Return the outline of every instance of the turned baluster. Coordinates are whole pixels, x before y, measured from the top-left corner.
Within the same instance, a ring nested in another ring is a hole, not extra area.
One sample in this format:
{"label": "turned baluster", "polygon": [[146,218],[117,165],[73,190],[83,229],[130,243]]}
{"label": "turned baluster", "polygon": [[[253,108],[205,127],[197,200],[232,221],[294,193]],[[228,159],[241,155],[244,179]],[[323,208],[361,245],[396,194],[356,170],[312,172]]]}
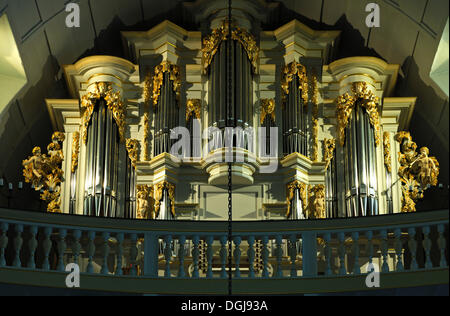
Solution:
{"label": "turned baluster", "polygon": [[352,251],[354,256],[354,265],[353,274],[357,275],[361,274],[361,271],[359,263],[359,251],[360,253],[359,244],[359,233],[357,232],[353,232],[352,235],[353,247]]}
{"label": "turned baluster", "polygon": [[373,263],[374,248],[373,243],[373,231],[367,231],[365,235],[366,235],[367,240],[367,244],[366,253],[368,257],[368,271],[366,271],[367,273],[371,272],[372,271]]}
{"label": "turned baluster", "polygon": [[123,269],[122,271],[123,265],[123,247],[124,237],[124,233],[118,233],[116,236],[117,241],[116,252],[117,261],[117,265],[116,269],[115,274],[116,275],[120,276],[123,275]]}
{"label": "turned baluster", "polygon": [[178,252],[179,264],[178,277],[180,278],[184,278],[186,275],[184,266],[185,256],[185,252],[186,236],[183,235],[179,237],[179,247]]}
{"label": "turned baluster", "polygon": [[339,274],[342,275],[346,275],[347,273],[345,263],[346,250],[345,243],[345,235],[343,232],[339,232],[341,233],[338,233],[338,242],[339,240],[338,252],[340,264]]}
{"label": "turned baluster", "polygon": [[138,252],[137,249],[137,234],[131,234],[130,237],[130,262],[131,266],[130,273],[131,276],[137,276],[137,264],[136,260]]}
{"label": "turned baluster", "polygon": [[213,236],[209,236],[206,238],[207,248],[207,253],[206,251],[207,259],[207,265],[208,263],[207,270],[207,278],[213,278],[212,261],[213,263],[213,243],[214,239]]}
{"label": "turned baluster", "polygon": [[74,261],[75,264],[79,265],[79,261],[81,249],[80,239],[82,234],[80,230],[75,230],[74,232],[73,230],[73,235],[74,241],[72,245],[72,249],[73,253]]}
{"label": "turned baluster", "polygon": [[172,255],[172,247],[171,249],[172,241],[172,236],[170,235],[166,235],[164,239],[165,241],[164,255],[165,257],[165,270],[164,277],[169,278],[171,277],[171,273],[170,266]]}
{"label": "turned baluster", "polygon": [[394,235],[395,239],[394,246],[397,258],[396,271],[402,271],[404,270],[403,259],[403,247],[401,237],[401,229],[398,228],[394,230]]}
{"label": "turned baluster", "polygon": [[296,265],[297,253],[297,249],[296,245],[297,241],[297,237],[295,234],[291,234],[289,240],[289,253],[291,261],[291,267],[290,276],[293,278],[297,277],[297,269]]}
{"label": "turned baluster", "polygon": [[331,240],[331,235],[330,233],[326,233],[324,236],[325,248],[324,246],[325,260],[325,275],[328,275],[326,276],[332,275],[331,262],[331,248],[330,244]]}
{"label": "turned baluster", "polygon": [[262,236],[262,255],[263,267],[262,276],[263,278],[267,278],[269,277],[268,266],[268,260],[269,256],[268,243],[269,240],[267,234],[266,236]]}
{"label": "turned baluster", "polygon": [[108,244],[110,236],[111,235],[107,232],[104,232],[102,235],[103,241],[102,254],[103,258],[103,262],[101,270],[101,274],[105,274],[105,275],[109,274],[108,262],[108,258],[110,250],[109,244]]}
{"label": "turned baluster", "polygon": [[17,235],[16,233],[16,238],[14,239],[14,243],[15,257],[13,262],[13,266],[16,267],[21,267],[21,265],[20,254],[23,243],[22,232],[23,234],[24,226],[20,224],[17,224],[15,228]]}
{"label": "turned baluster", "polygon": [[235,277],[237,278],[241,278],[240,265],[241,254],[240,245],[242,241],[241,237],[235,237],[234,239],[235,249],[233,253],[235,262]]}
{"label": "turned baluster", "polygon": [[431,251],[432,243],[430,237],[429,239],[430,230],[430,226],[424,226],[423,229],[424,236],[423,245],[425,251],[426,257],[425,265],[425,269],[430,269],[433,267],[431,259]]}
{"label": "turned baluster", "polygon": [[7,234],[9,226],[10,225],[6,223],[2,223],[0,227],[2,233],[0,237],[0,267],[4,267],[6,266],[5,251],[8,244],[8,239]]}
{"label": "turned baluster", "polygon": [[199,278],[199,253],[200,255],[199,246],[200,239],[198,235],[194,236],[193,239],[192,238],[194,246],[193,251],[193,261],[194,267],[193,274],[193,278]]}
{"label": "turned baluster", "polygon": [[409,237],[408,245],[411,255],[411,270],[416,270],[418,269],[417,256],[417,242],[415,238],[416,236],[416,228],[412,228],[414,227],[408,229],[408,233]]}
{"label": "turned baluster", "polygon": [[276,272],[274,273],[274,277],[280,278],[283,277],[282,266],[282,257],[283,253],[282,246],[282,237],[281,235],[277,235],[275,238],[276,242],[276,248],[275,252],[276,258]]}
{"label": "turned baluster", "polygon": [[52,245],[52,243],[50,237],[52,232],[52,228],[50,227],[46,227],[44,230],[44,239],[43,244],[44,256],[44,260],[42,265],[42,269],[45,270],[50,270],[49,257],[50,252]]}
{"label": "turned baluster", "polygon": [[381,249],[382,259],[383,261],[381,270],[383,273],[388,272],[389,272],[388,257],[388,245],[387,234],[387,230],[382,230],[380,231],[381,245]]}
{"label": "turned baluster", "polygon": [[60,271],[65,271],[64,258],[64,254],[66,250],[67,246],[65,239],[67,235],[67,230],[65,229],[60,229],[59,231],[58,250],[58,263],[57,270]]}
{"label": "turned baluster", "polygon": [[220,252],[221,264],[221,278],[227,278],[228,276],[226,266],[228,253],[227,248],[227,241],[228,241],[226,236],[221,236],[220,240],[221,246]]}
{"label": "turned baluster", "polygon": [[247,253],[248,258],[249,262],[249,272],[248,277],[251,278],[255,278],[255,260],[256,252],[254,248],[255,242],[255,237],[253,236],[249,236],[247,241],[249,246]]}
{"label": "turned baluster", "polygon": [[96,236],[96,232],[94,231],[89,231],[88,234],[88,246],[87,250],[88,258],[87,273],[94,273],[93,260],[93,256],[94,258],[96,248],[95,245],[94,241]]}
{"label": "turned baluster", "polygon": [[444,235],[445,229],[444,225],[443,224],[439,224],[441,225],[438,225],[438,230],[439,236],[438,241],[438,245],[440,252],[440,267],[443,268],[447,267],[446,257],[445,256],[446,244],[446,240]]}
{"label": "turned baluster", "polygon": [[31,237],[28,243],[29,251],[30,251],[30,255],[27,267],[31,269],[35,269],[36,267],[35,255],[38,244],[36,237],[38,231],[38,227],[36,226],[32,226],[31,225],[30,230]]}

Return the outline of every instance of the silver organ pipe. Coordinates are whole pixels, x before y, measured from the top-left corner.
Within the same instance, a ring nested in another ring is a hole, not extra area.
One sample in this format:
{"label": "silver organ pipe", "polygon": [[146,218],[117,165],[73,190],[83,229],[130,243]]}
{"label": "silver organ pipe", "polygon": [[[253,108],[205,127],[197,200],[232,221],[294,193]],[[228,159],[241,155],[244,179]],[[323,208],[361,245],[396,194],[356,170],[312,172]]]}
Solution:
{"label": "silver organ pipe", "polygon": [[86,166],[86,178],[84,208],[84,214],[89,216],[108,217],[115,217],[117,214],[117,199],[118,183],[117,175],[120,169],[118,156],[120,141],[118,133],[118,128],[110,109],[108,109],[104,99],[100,99],[95,106],[91,122],[88,129],[88,136]]}
{"label": "silver organ pipe", "polygon": [[346,194],[345,196],[346,202],[346,212],[348,217],[365,216],[378,215],[378,209],[377,187],[376,170],[377,166],[376,162],[374,133],[373,128],[370,123],[368,115],[362,107],[357,103],[350,117],[348,126],[346,130],[346,138],[344,148],[344,159]]}

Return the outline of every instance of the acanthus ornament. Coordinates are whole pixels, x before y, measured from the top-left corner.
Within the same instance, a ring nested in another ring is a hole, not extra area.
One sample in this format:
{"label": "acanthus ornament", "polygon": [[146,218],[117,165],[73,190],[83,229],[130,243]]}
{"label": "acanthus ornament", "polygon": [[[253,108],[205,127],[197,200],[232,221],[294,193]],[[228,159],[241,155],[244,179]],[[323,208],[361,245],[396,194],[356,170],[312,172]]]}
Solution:
{"label": "acanthus ornament", "polygon": [[161,92],[161,87],[164,82],[164,73],[168,72],[170,81],[172,81],[173,85],[173,91],[175,92],[177,100],[179,103],[181,85],[180,70],[179,66],[175,65],[168,61],[163,61],[162,63],[155,67],[153,79],[153,103],[154,107],[157,107],[159,99]]}
{"label": "acanthus ornament", "polygon": [[398,174],[402,183],[402,191],[403,195],[402,200],[402,212],[416,212],[415,204],[419,199],[423,198],[424,192],[427,189],[431,186],[436,186],[438,181],[439,171],[439,163],[435,157],[429,157],[429,151],[427,147],[421,147],[418,154],[417,151],[417,144],[413,142],[410,133],[402,131],[395,135],[395,140],[400,144],[399,161],[400,165]]}
{"label": "acanthus ornament", "polygon": [[122,142],[126,139],[124,138],[125,132],[126,107],[122,101],[120,92],[114,92],[111,83],[105,82],[96,82],[95,84],[94,91],[88,93],[81,98],[82,119],[83,139],[84,143],[87,144],[87,135],[88,127],[92,117],[96,103],[99,99],[103,98],[105,101],[109,110],[112,111],[113,117],[117,123],[120,136]]}
{"label": "acanthus ornament", "polygon": [[145,162],[150,160],[149,148],[150,128],[150,123],[149,114],[147,111],[144,115],[144,141],[143,139],[144,148],[143,153]]}
{"label": "acanthus ornament", "polygon": [[72,148],[72,159],[71,172],[74,173],[76,172],[78,165],[79,156],[80,144],[80,134],[79,132],[75,132],[73,135]]}
{"label": "acanthus ornament", "polygon": [[[202,60],[203,66],[203,74],[206,74],[209,67],[222,42],[228,40],[229,34],[229,21],[224,21],[221,27],[214,29],[210,35],[204,38],[202,52],[203,56]],[[257,67],[259,55],[259,47],[257,46],[255,38],[249,33],[243,29],[238,27],[232,26],[232,39],[238,41],[244,48],[253,67],[255,74],[257,71]]]}
{"label": "acanthus ornament", "polygon": [[287,97],[290,92],[289,85],[297,74],[299,81],[299,88],[302,92],[302,98],[304,102],[304,106],[306,106],[309,100],[309,95],[308,90],[309,88],[307,75],[305,66],[294,61],[284,67],[282,75],[281,85],[283,93],[283,104],[287,103]]}
{"label": "acanthus ornament", "polygon": [[274,99],[261,99],[261,119],[260,121],[261,125],[263,124],[266,117],[266,116],[270,116],[271,117],[273,122],[275,122],[276,117],[275,110],[275,103]]}
{"label": "acanthus ornament", "polygon": [[360,101],[360,106],[364,107],[369,117],[370,122],[374,129],[374,138],[377,147],[380,143],[380,123],[378,110],[379,98],[375,96],[371,90],[369,90],[366,82],[354,82],[352,85],[353,96],[346,93],[338,97],[337,101],[337,117],[339,128],[339,137],[340,143],[343,147],[345,143],[345,130],[349,122],[349,119],[357,102]]}
{"label": "acanthus ornament", "polygon": [[334,159],[334,154],[336,146],[336,141],[333,137],[332,139],[325,139],[324,142],[324,162],[326,163],[325,170],[329,170],[328,169],[331,163],[332,159]]}
{"label": "acanthus ornament", "polygon": [[172,184],[166,181],[164,181],[159,183],[154,186],[155,211],[155,217],[156,219],[159,215],[161,204],[163,197],[164,190],[167,190],[169,199],[171,203],[171,212],[174,217],[175,217],[175,185]]}
{"label": "acanthus ornament", "polygon": [[127,139],[126,142],[126,148],[133,167],[136,168],[136,163],[138,162],[139,150],[139,143],[137,140],[133,139]]}
{"label": "acanthus ornament", "polygon": [[298,180],[295,180],[287,184],[286,189],[287,195],[286,199],[287,203],[287,211],[286,216],[288,219],[291,213],[291,202],[294,198],[295,194],[295,190],[298,189],[300,198],[303,204],[303,212],[306,218],[307,214],[307,207],[306,209],[307,201],[307,184],[303,183]]}
{"label": "acanthus ornament", "polygon": [[23,173],[26,183],[31,183],[33,188],[37,191],[42,191],[40,198],[48,203],[47,211],[51,213],[62,213],[60,208],[61,202],[60,198],[61,188],[60,184],[64,181],[63,176],[62,164],[64,157],[62,150],[62,145],[65,139],[65,134],[61,132],[55,132],[52,137],[52,142],[47,147],[47,155],[41,153],[41,147],[35,147],[32,152],[33,156],[30,157],[22,163],[24,167]]}
{"label": "acanthus ornament", "polygon": [[187,99],[186,110],[186,123],[190,118],[190,117],[194,116],[194,119],[196,119],[200,120],[201,118],[201,100],[199,99],[189,99],[188,101]]}
{"label": "acanthus ornament", "polygon": [[311,82],[312,97],[311,100],[313,105],[312,114],[312,121],[313,125],[312,130],[313,144],[312,159],[313,163],[318,161],[319,144],[319,87],[317,75],[314,71],[311,77],[312,84]]}
{"label": "acanthus ornament", "polygon": [[147,73],[147,74],[144,81],[143,93],[143,97],[145,105],[148,106],[150,102],[152,96],[151,87],[152,84],[151,77],[150,73]]}
{"label": "acanthus ornament", "polygon": [[384,163],[386,170],[390,173],[392,172],[391,159],[391,150],[390,137],[390,133],[388,132],[384,132],[383,135],[384,155]]}

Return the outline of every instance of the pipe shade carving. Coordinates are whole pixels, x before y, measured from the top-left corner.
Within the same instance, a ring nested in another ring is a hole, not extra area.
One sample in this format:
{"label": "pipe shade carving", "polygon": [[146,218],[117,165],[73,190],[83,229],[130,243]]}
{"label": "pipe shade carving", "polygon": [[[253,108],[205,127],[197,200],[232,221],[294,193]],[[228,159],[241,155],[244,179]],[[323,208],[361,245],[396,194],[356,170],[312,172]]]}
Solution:
{"label": "pipe shade carving", "polygon": [[175,65],[168,61],[163,61],[161,64],[155,67],[153,79],[153,103],[154,107],[158,107],[158,103],[161,93],[161,87],[164,82],[164,73],[169,73],[169,79],[173,84],[173,91],[175,92],[177,99],[177,103],[179,102],[181,85],[180,70],[179,66]]}
{"label": "pipe shade carving", "polygon": [[306,209],[307,201],[307,185],[297,180],[295,180],[292,182],[287,184],[286,189],[287,195],[286,199],[287,203],[287,211],[286,216],[288,219],[291,214],[291,203],[295,196],[295,191],[299,189],[299,195],[303,205],[303,213],[306,218],[307,216],[307,207]]}

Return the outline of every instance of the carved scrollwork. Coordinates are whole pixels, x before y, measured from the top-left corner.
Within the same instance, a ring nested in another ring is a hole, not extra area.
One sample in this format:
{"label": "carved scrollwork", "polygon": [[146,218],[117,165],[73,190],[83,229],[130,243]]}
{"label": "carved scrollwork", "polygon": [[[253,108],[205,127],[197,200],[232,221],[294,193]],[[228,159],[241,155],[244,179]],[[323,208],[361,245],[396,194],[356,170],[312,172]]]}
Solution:
{"label": "carved scrollwork", "polygon": [[403,195],[402,202],[402,212],[415,212],[415,204],[419,199],[423,198],[424,191],[431,186],[436,186],[438,181],[439,171],[439,163],[435,157],[429,157],[429,151],[427,147],[421,147],[418,154],[417,151],[417,144],[413,141],[409,132],[402,131],[395,135],[395,140],[400,143],[399,161],[400,165],[398,174],[402,183],[402,191]]}
{"label": "carved scrollwork", "polygon": [[145,185],[137,185],[137,219],[155,219],[154,200],[153,196],[154,194],[153,187]]}
{"label": "carved scrollwork", "polygon": [[186,110],[186,121],[188,121],[192,115],[196,119],[201,119],[201,100],[199,99],[189,99],[188,101],[187,99]]}
{"label": "carved scrollwork", "polygon": [[310,186],[309,191],[310,200],[309,207],[309,214],[308,218],[321,219],[325,219],[326,217],[325,204],[325,186],[322,184],[318,184],[320,185]]}
{"label": "carved scrollwork", "polygon": [[[229,34],[229,25],[228,21],[224,21],[221,27],[214,29],[210,35],[204,38],[202,51],[203,57],[202,64],[203,62],[203,73],[206,74],[209,67],[222,42],[228,40]],[[232,39],[237,41],[243,46],[247,53],[249,59],[253,67],[254,72],[257,73],[257,65],[259,54],[259,47],[257,47],[256,41],[254,37],[249,33],[243,29],[233,26],[232,35]]]}
{"label": "carved scrollwork", "polygon": [[31,183],[33,188],[37,191],[41,191],[41,199],[48,202],[47,211],[51,213],[61,213],[60,204],[61,204],[60,197],[61,188],[60,184],[64,181],[63,176],[62,164],[64,157],[62,150],[62,144],[65,139],[65,134],[60,132],[55,132],[52,137],[52,142],[47,147],[47,155],[41,153],[41,147],[35,147],[32,152],[33,156],[30,157],[22,163],[24,167],[23,173],[26,183]]}
{"label": "carved scrollwork", "polygon": [[161,92],[161,87],[164,82],[164,73],[168,72],[170,81],[172,81],[173,85],[173,90],[176,94],[177,100],[179,103],[181,85],[180,70],[179,66],[175,65],[168,61],[163,61],[162,63],[155,67],[153,79],[153,103],[154,107],[157,107],[159,99]]}
{"label": "carved scrollwork", "polygon": [[261,99],[261,119],[260,121],[261,125],[263,124],[266,117],[266,116],[270,115],[274,123],[276,118],[275,109],[275,103],[274,99]]}
{"label": "carved scrollwork", "polygon": [[334,159],[334,154],[336,146],[336,141],[333,137],[332,139],[325,139],[324,142],[324,161],[326,164],[325,169],[327,170],[329,167],[331,163],[332,159]]}
{"label": "carved scrollwork", "polygon": [[286,199],[287,203],[287,212],[286,217],[289,217],[291,213],[291,202],[294,198],[295,190],[299,188],[300,198],[304,206],[303,208],[303,212],[306,218],[307,214],[307,207],[306,209],[307,201],[307,184],[303,183],[298,180],[295,180],[289,183],[288,182],[286,189],[287,195]]}
{"label": "carved scrollwork", "polygon": [[87,144],[87,132],[89,124],[91,120],[95,105],[98,100],[102,98],[105,100],[108,108],[112,113],[117,124],[122,143],[125,139],[124,136],[125,132],[126,108],[122,101],[120,92],[114,92],[111,83],[105,82],[95,82],[94,92],[90,92],[81,98],[82,119],[83,139],[84,143]]}
{"label": "carved scrollwork", "polygon": [[144,115],[144,138],[143,140],[144,148],[143,152],[145,161],[149,161],[150,159],[149,147],[150,127],[150,123],[149,114],[147,111]]}
{"label": "carved scrollwork", "polygon": [[317,75],[314,71],[311,77],[311,85],[312,95],[311,100],[313,105],[312,114],[312,134],[313,142],[312,161],[316,162],[318,161],[319,143],[319,87]]}
{"label": "carved scrollwork", "polygon": [[299,88],[302,92],[302,98],[306,107],[308,100],[309,96],[308,89],[309,85],[308,84],[308,79],[307,77],[306,68],[301,64],[294,61],[284,67],[282,77],[281,85],[283,92],[283,104],[285,104],[287,100],[287,96],[288,96],[290,92],[289,85],[293,80],[295,75],[297,75],[299,80]]}
{"label": "carved scrollwork", "polygon": [[388,132],[384,132],[383,135],[384,155],[384,163],[386,170],[390,173],[392,172],[391,159],[391,150],[390,137],[390,133]]}
{"label": "carved scrollwork", "polygon": [[150,73],[147,73],[147,74],[144,81],[143,93],[143,97],[145,105],[148,106],[150,102],[152,95],[151,85],[152,85],[151,77]]}
{"label": "carved scrollwork", "polygon": [[155,217],[156,219],[159,215],[161,204],[162,198],[163,200],[163,193],[165,189],[167,190],[169,199],[171,202],[171,212],[174,217],[175,217],[175,185],[172,184],[166,181],[163,181],[163,182],[156,184],[154,188],[155,210]]}
{"label": "carved scrollwork", "polygon": [[338,97],[337,101],[337,117],[339,128],[339,136],[340,144],[343,146],[345,142],[345,129],[348,125],[349,119],[357,100],[361,101],[360,105],[365,109],[369,116],[370,123],[374,128],[374,135],[376,146],[380,145],[380,125],[378,109],[379,98],[374,95],[372,91],[369,90],[366,82],[355,82],[352,86],[352,91],[355,96],[352,96],[347,93]]}
{"label": "carved scrollwork", "polygon": [[137,140],[133,139],[127,139],[126,142],[126,148],[133,167],[136,168],[136,163],[138,162],[139,152],[139,143]]}
{"label": "carved scrollwork", "polygon": [[71,171],[73,174],[77,170],[78,164],[79,155],[80,145],[80,134],[79,132],[75,132],[73,135],[72,150],[72,160]]}

